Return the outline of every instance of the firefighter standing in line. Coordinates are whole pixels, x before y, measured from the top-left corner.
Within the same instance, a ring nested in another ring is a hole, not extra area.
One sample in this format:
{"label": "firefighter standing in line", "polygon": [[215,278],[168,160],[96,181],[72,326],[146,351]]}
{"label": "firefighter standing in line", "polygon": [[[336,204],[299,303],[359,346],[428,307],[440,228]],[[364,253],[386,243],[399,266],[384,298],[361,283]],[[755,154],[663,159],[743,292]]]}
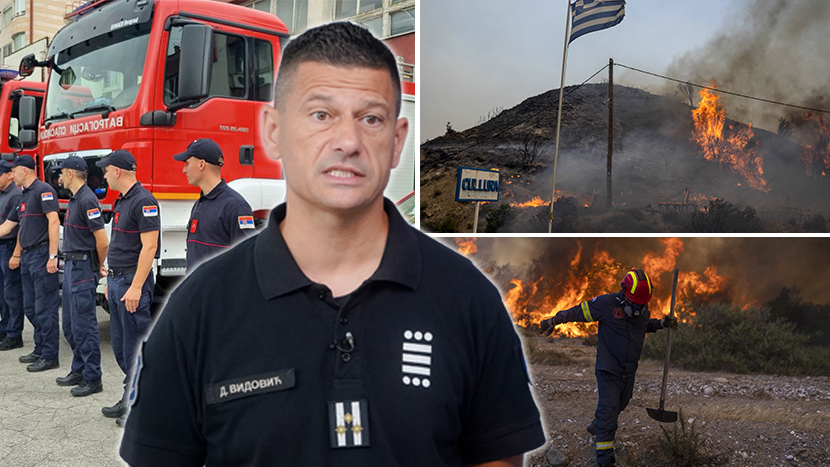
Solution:
{"label": "firefighter standing in line", "polygon": [[659,319],[651,319],[647,303],[652,299],[652,284],[647,274],[640,269],[632,269],[622,278],[620,292],[602,295],[566,310],[559,311],[554,317],[540,323],[542,334],[550,334],[556,325],[571,322],[599,322],[596,368],[598,387],[598,404],[593,421],[587,428],[589,433],[596,436],[596,459],[599,466],[615,466],[614,445],[618,415],[628,404],[632,396],[635,375],[642,350],[646,332],[653,332],[668,327],[677,328],[677,319],[670,316]]}
{"label": "firefighter standing in line", "polygon": [[5,237],[19,224],[18,241],[9,263],[9,269],[21,268],[24,311],[34,326],[35,347],[32,353],[19,357],[20,363],[28,363],[27,370],[33,373],[59,367],[59,327],[58,320],[59,296],[58,269],[58,249],[60,222],[58,214],[59,207],[56,190],[36,177],[34,159],[28,155],[21,155],[16,158],[12,165],[12,171],[15,181],[23,190],[18,207],[0,227],[0,238]]}
{"label": "firefighter standing in line", "polygon": [[106,258],[108,243],[98,199],[86,183],[88,171],[87,163],[79,156],[70,156],[55,168],[61,172],[60,181],[61,185],[72,192],[64,222],[63,257],[65,264],[63,279],[63,305],[62,310],[64,335],[73,352],[71,370],[67,376],[56,378],[58,386],[76,386],[69,391],[73,396],[80,397],[102,392],[100,342],[96,312],[96,292],[101,264]]}
{"label": "firefighter standing in line", "polygon": [[[14,253],[17,241],[18,228],[16,226],[11,232],[0,239],[0,270],[2,274],[2,280],[1,284],[3,301],[2,307],[4,311],[2,333],[6,335],[0,344],[0,351],[10,350],[23,347],[22,334],[24,318],[21,277],[19,269],[9,269],[9,261]],[[15,184],[11,174],[12,164],[3,160],[0,164],[0,224],[2,224],[17,207],[22,193],[20,188]]]}
{"label": "firefighter standing in line", "polygon": [[136,179],[136,162],[134,156],[126,150],[116,150],[95,164],[104,169],[104,175],[110,188],[121,193],[114,206],[111,237],[107,257],[109,268],[101,266],[101,274],[107,274],[107,291],[111,322],[111,340],[116,359],[125,376],[122,396],[114,406],[102,408],[102,413],[108,418],[117,418],[116,423],[123,426],[127,411],[127,383],[131,378],[139,344],[149,329],[151,322],[150,306],[153,298],[154,281],[152,266],[158,247],[160,226],[158,201]]}
{"label": "firefighter standing in line", "polygon": [[253,213],[251,207],[240,194],[227,185],[221,177],[221,169],[223,165],[223,156],[220,146],[211,139],[196,139],[188,146],[186,151],[175,155],[175,160],[184,162],[183,172],[191,186],[197,186],[201,189],[200,198],[194,203],[188,224],[186,264],[188,272],[192,271],[198,264],[223,251],[255,232]]}

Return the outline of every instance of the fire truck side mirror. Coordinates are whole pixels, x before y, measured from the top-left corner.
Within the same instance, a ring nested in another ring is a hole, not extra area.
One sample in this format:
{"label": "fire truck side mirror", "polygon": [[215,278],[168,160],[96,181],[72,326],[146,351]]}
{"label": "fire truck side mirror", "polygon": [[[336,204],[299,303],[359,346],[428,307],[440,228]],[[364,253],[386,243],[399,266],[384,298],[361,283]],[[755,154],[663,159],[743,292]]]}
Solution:
{"label": "fire truck side mirror", "polygon": [[37,141],[36,134],[35,130],[20,130],[18,137],[22,148],[31,148],[37,146]]}
{"label": "fire truck side mirror", "polygon": [[37,118],[36,100],[34,96],[24,96],[20,98],[19,107],[19,120],[21,128],[25,130],[36,130],[38,125]]}
{"label": "fire truck side mirror", "polygon": [[183,27],[182,32],[178,90],[178,99],[180,103],[194,103],[207,97],[210,91],[211,75],[213,60],[213,31],[209,26],[198,24],[188,24]]}
{"label": "fire truck side mirror", "polygon": [[35,68],[38,64],[34,54],[28,54],[22,58],[19,67],[19,75],[22,77],[27,77],[33,74]]}

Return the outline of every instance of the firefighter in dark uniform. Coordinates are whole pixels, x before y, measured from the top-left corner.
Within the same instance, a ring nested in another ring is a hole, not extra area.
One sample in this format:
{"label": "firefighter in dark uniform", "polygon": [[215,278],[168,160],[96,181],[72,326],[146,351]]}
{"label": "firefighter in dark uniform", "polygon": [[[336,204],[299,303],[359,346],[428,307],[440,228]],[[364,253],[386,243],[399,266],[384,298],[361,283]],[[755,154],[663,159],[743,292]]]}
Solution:
{"label": "firefighter in dark uniform", "polygon": [[61,255],[64,260],[62,322],[64,335],[74,353],[69,375],[55,379],[59,386],[76,386],[69,391],[73,396],[82,397],[102,391],[100,342],[96,312],[96,292],[101,264],[106,258],[108,243],[98,198],[87,184],[88,164],[79,156],[70,156],[55,168],[61,171],[61,185],[72,192],[64,220],[64,236]]}
{"label": "firefighter in dark uniform", "polygon": [[186,261],[188,272],[192,271],[198,264],[237,243],[255,231],[253,213],[251,207],[239,193],[227,185],[221,177],[221,168],[223,164],[223,156],[220,146],[212,140],[207,138],[196,140],[189,144],[186,151],[174,156],[175,160],[184,162],[183,172],[191,185],[201,188],[200,196],[193,206],[188,224]]}
{"label": "firefighter in dark uniform", "polygon": [[24,312],[33,324],[35,346],[33,352],[19,358],[21,363],[28,363],[27,370],[33,373],[59,367],[59,320],[58,315],[59,299],[58,258],[59,232],[60,228],[58,197],[54,189],[36,177],[34,158],[23,154],[15,159],[12,170],[15,181],[23,190],[18,207],[0,227],[0,238],[6,237],[19,223],[18,242],[9,262],[10,269],[21,268]]}
{"label": "firefighter in dark uniform", "polygon": [[627,405],[632,397],[635,375],[642,350],[646,332],[653,332],[666,327],[677,328],[677,318],[667,316],[661,319],[651,319],[647,303],[652,299],[652,284],[647,274],[639,269],[631,269],[620,282],[621,290],[617,293],[601,295],[567,310],[560,311],[553,317],[540,323],[542,334],[550,334],[556,325],[571,322],[598,322],[598,339],[596,369],[599,399],[594,419],[587,429],[589,433],[596,436],[596,461],[601,466],[615,465],[614,446],[618,415]]}
{"label": "firefighter in dark uniform", "polygon": [[196,268],[172,295],[142,349],[130,399],[133,404],[119,452],[132,466],[272,465],[369,466],[522,466],[522,454],[545,443],[540,417],[532,397],[518,336],[496,288],[467,260],[409,226],[382,193],[402,151],[409,122],[400,117],[400,80],[394,55],[365,28],[349,23],[333,23],[304,32],[285,47],[276,88],[276,107],[265,109],[263,132],[268,154],[282,161],[286,176],[286,202],[273,210],[267,229]]}
{"label": "firefighter in dark uniform", "polygon": [[[2,332],[5,336],[0,343],[0,351],[23,347],[22,334],[24,318],[21,277],[19,268],[13,270],[9,268],[9,261],[13,256],[17,241],[18,227],[14,227],[10,233],[0,239],[0,268],[2,296],[3,326]],[[12,212],[17,209],[22,192],[20,188],[15,184],[11,173],[12,167],[11,163],[3,160],[0,164],[0,224],[4,223]]]}
{"label": "firefighter in dark uniform", "polygon": [[136,179],[136,162],[134,156],[126,150],[116,150],[95,164],[104,169],[104,175],[110,188],[120,192],[114,207],[111,237],[107,257],[108,267],[102,266],[102,274],[107,274],[107,292],[111,323],[111,340],[116,359],[125,376],[123,393],[117,404],[101,409],[105,416],[118,419],[117,423],[121,425],[127,412],[127,383],[132,375],[139,344],[147,332],[151,323],[150,307],[153,299],[154,281],[152,266],[158,247],[160,226],[158,201]]}

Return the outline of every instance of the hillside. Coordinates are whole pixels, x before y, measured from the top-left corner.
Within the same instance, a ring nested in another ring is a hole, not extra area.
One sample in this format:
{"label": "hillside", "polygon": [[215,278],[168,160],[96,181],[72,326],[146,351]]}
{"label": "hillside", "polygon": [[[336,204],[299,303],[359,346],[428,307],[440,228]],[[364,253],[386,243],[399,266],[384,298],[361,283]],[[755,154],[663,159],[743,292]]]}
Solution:
{"label": "hillside", "polygon": [[[802,147],[792,139],[725,118],[719,152],[713,160],[707,160],[700,145],[692,140],[695,130],[691,107],[675,98],[655,95],[639,89],[616,85],[614,91],[613,207],[606,210],[606,172],[608,129],[608,87],[604,83],[566,88],[557,172],[557,197],[572,197],[578,221],[562,226],[563,231],[681,232],[680,226],[694,210],[704,209],[715,198],[723,199],[742,209],[750,206],[767,224],[757,230],[798,231],[800,224],[818,215],[830,217],[830,180],[802,159]],[[501,175],[500,203],[483,204],[478,232],[484,231],[486,214],[503,203],[515,205],[499,232],[547,232],[548,206],[538,206],[550,200],[558,99],[558,89],[530,98],[474,128],[429,140],[421,145],[421,219],[423,227],[434,230],[451,215],[462,233],[472,229],[473,205],[455,201],[456,172],[459,166],[500,169]],[[542,154],[531,164],[522,164],[512,153],[533,135],[542,141]],[[659,203],[689,188],[688,205],[679,210]],[[745,136],[744,140],[726,147],[727,139]],[[518,207],[537,196],[541,198],[534,206]],[[821,140],[821,136],[806,135],[808,141]],[[827,229],[822,217],[820,227]]]}

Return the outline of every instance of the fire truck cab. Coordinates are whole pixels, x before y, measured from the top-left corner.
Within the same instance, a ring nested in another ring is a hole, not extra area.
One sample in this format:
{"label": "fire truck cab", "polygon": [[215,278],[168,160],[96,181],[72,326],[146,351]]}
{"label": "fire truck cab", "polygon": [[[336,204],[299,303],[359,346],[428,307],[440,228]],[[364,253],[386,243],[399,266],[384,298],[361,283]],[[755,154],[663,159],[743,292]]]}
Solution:
{"label": "fire truck cab", "polygon": [[36,117],[43,101],[46,84],[38,82],[29,82],[17,80],[18,71],[0,67],[0,122],[4,122],[0,126],[0,151],[6,159],[12,159],[15,153],[28,154],[34,157],[37,149],[30,143],[25,148],[20,141],[20,132],[22,128],[20,124],[20,101],[23,96],[30,96],[35,103],[34,113]]}
{"label": "fire truck cab", "polygon": [[38,62],[32,54],[21,61],[21,74],[30,73],[38,65],[49,69],[48,85],[39,120],[27,114],[23,125],[28,131],[23,132],[28,145],[38,141],[42,178],[55,187],[64,208],[71,194],[57,185],[56,164],[72,154],[85,158],[89,168],[88,183],[97,195],[104,211],[110,213],[118,193],[109,190],[102,171],[94,163],[115,149],[128,149],[137,159],[137,179],[160,201],[161,235],[155,273],[162,278],[185,274],[186,227],[192,204],[199,196],[198,188],[189,186],[181,172],[183,163],[173,160],[173,155],[184,151],[189,143],[198,138],[212,138],[220,144],[224,155],[223,178],[247,199],[259,219],[265,219],[269,210],[285,198],[281,164],[267,156],[258,130],[263,107],[272,101],[273,84],[283,42],[289,39],[288,31],[277,16],[232,4],[194,0],[101,0],[82,5],[66,16],[70,22],[57,33],[51,42],[45,62]]}

